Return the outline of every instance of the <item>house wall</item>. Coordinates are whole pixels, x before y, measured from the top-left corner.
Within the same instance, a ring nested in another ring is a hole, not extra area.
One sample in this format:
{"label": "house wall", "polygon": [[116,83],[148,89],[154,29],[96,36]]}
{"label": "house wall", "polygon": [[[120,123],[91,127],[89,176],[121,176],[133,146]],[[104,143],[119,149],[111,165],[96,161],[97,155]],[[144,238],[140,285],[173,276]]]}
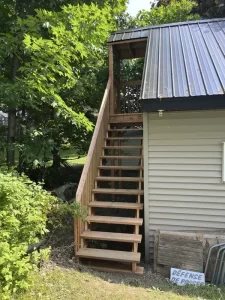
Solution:
{"label": "house wall", "polygon": [[211,231],[225,228],[225,183],[222,183],[222,141],[225,141],[225,110],[210,111],[168,112],[164,112],[161,118],[158,113],[144,113],[144,151],[145,221],[146,261],[153,258],[154,234],[155,230]]}

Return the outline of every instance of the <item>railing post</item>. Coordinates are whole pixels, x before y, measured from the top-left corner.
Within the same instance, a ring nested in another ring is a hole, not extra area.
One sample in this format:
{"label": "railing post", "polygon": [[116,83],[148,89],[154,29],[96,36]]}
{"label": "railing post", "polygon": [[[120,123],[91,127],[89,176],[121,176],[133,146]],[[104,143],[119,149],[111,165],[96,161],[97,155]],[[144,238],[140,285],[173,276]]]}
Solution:
{"label": "railing post", "polygon": [[111,45],[109,45],[109,78],[111,83],[110,94],[110,114],[114,114],[115,112],[115,103],[114,86],[114,78],[113,61],[113,46]]}

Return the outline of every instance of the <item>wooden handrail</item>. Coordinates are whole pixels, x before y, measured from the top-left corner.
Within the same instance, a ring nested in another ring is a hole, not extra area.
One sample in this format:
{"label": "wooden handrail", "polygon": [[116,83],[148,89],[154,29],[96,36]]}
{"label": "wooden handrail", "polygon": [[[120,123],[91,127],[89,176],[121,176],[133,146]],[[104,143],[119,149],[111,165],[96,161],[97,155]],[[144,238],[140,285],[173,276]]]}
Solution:
{"label": "wooden handrail", "polygon": [[[98,167],[100,163],[100,158],[102,154],[102,149],[104,145],[106,133],[108,129],[109,119],[109,112],[110,100],[109,102],[110,95],[111,81],[109,78],[107,85],[103,98],[94,132],[92,138],[88,153],[87,158],[80,180],[76,194],[76,202],[86,206],[92,201],[92,191],[94,187],[95,178],[97,177]],[[84,223],[79,219],[75,219],[75,251],[78,251],[81,245],[80,235],[84,230]]]}
{"label": "wooden handrail", "polygon": [[83,191],[90,167],[93,158],[94,150],[96,147],[97,140],[104,116],[106,105],[109,98],[110,83],[109,79],[107,85],[104,95],[103,99],[98,116],[97,122],[95,128],[92,138],[87,157],[80,180],[76,194],[76,202],[80,202]]}

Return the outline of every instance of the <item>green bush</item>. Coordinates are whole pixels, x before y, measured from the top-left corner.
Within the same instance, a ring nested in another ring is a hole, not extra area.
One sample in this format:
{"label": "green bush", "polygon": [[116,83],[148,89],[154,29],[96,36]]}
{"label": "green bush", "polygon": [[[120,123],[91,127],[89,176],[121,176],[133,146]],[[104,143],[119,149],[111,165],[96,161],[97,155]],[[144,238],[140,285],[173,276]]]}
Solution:
{"label": "green bush", "polygon": [[4,174],[0,173],[0,289],[1,299],[10,299],[11,295],[21,289],[25,289],[29,287],[29,283],[28,276],[30,271],[38,263],[40,259],[45,253],[44,251],[38,252],[29,257],[26,253],[28,246],[37,242],[45,235],[47,231],[46,226],[47,216],[53,205],[56,199],[46,191],[42,189],[42,186],[35,184],[26,177],[18,177],[12,174]]}

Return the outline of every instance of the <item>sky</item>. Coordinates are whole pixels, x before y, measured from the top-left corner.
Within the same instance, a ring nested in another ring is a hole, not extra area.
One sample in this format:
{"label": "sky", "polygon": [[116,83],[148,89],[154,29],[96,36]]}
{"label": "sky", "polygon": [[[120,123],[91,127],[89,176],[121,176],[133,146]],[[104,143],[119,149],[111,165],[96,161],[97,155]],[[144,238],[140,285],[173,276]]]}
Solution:
{"label": "sky", "polygon": [[128,9],[127,11],[130,15],[135,16],[139,10],[144,9],[149,10],[150,8],[150,1],[152,0],[129,0]]}

